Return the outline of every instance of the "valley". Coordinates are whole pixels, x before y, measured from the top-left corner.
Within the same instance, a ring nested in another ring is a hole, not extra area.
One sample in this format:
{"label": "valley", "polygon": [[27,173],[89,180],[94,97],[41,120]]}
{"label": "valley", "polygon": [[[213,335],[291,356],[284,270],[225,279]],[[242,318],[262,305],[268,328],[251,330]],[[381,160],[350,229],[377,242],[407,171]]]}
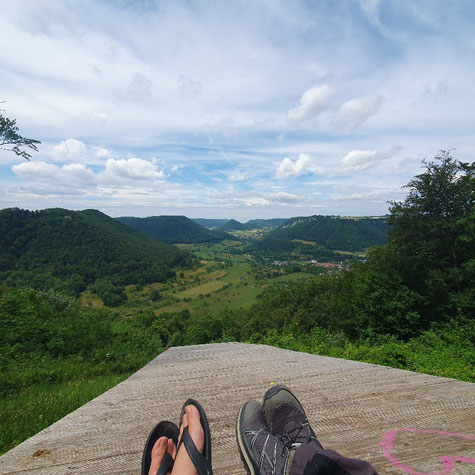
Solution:
{"label": "valley", "polygon": [[[0,210],[0,412],[0,452],[4,452],[121,381],[169,347],[233,341],[270,345],[293,350],[372,363],[474,382],[473,255],[471,168],[444,155],[411,183],[415,193],[407,203],[394,203],[389,217],[310,216],[239,223],[234,220],[201,220],[208,228],[182,215],[132,219],[135,228],[96,210],[73,211],[59,208],[34,211],[12,208]],[[433,178],[451,184],[454,217],[441,219],[438,207],[427,217],[425,187]],[[421,209],[413,199],[420,192]],[[453,228],[459,232],[453,241]]]}
{"label": "valley", "polygon": [[[197,258],[194,268],[181,270],[165,282],[155,282],[144,285],[134,284],[125,286],[126,301],[113,309],[120,315],[129,318],[146,311],[151,311],[156,315],[163,313],[173,313],[187,311],[191,314],[199,314],[210,310],[219,311],[228,308],[246,308],[254,304],[265,289],[276,283],[302,281],[318,274],[325,274],[329,270],[310,263],[306,260],[299,260],[300,256],[293,256],[293,260],[285,261],[278,261],[267,258],[257,259],[246,252],[247,246],[246,241],[223,241],[219,243],[191,244],[176,244],[178,248],[189,252]],[[101,308],[105,305],[100,297],[87,289],[80,296],[81,305]],[[233,234],[240,239],[250,239],[244,232],[253,235],[264,235],[270,228],[258,229],[246,231],[234,231]],[[342,251],[342,255],[337,265],[342,265],[343,261],[354,257],[353,253]],[[360,256],[364,256],[363,251]]]}

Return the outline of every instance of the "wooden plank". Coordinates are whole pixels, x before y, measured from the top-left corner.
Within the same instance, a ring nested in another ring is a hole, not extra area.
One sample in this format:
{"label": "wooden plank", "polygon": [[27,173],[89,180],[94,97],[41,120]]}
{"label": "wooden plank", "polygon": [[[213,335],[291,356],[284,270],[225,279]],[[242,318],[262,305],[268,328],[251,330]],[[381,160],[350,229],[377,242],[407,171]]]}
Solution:
{"label": "wooden plank", "polygon": [[[262,345],[247,345],[239,342],[171,348],[128,379],[18,446],[0,458],[0,474],[66,474],[139,473],[143,446],[149,431],[158,420],[167,419],[177,422],[182,403],[189,397],[194,397],[202,403],[209,416],[212,433],[214,470],[216,474],[244,474],[235,440],[235,419],[240,405],[250,399],[260,400],[272,383],[284,384],[291,388],[304,406],[311,423],[323,445],[347,456],[367,459],[383,474],[423,473],[475,474],[475,384],[414,373],[381,366],[284,350]],[[445,466],[440,461],[444,456]]]}

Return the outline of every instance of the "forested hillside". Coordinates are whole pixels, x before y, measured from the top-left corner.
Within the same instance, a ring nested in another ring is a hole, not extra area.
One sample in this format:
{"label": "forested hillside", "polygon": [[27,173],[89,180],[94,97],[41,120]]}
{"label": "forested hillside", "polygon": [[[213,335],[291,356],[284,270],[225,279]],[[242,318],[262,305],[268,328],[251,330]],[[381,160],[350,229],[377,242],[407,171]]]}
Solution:
{"label": "forested hillside", "polygon": [[275,228],[282,225],[288,221],[288,219],[280,218],[276,218],[272,219],[256,219],[250,220],[245,223],[242,223],[234,219],[230,219],[220,226],[219,229],[223,231],[233,231],[252,230],[258,228]]}
{"label": "forested hillside", "polygon": [[[247,230],[252,230],[258,228],[268,228],[277,227],[282,225],[289,220],[286,218],[280,218],[258,219],[253,219],[248,221],[244,223],[234,220],[220,219],[198,218],[191,219],[202,226],[209,228],[216,228],[221,227],[225,225],[227,226],[232,225],[228,230],[238,230],[242,229]],[[236,228],[232,227],[233,224],[239,226]],[[229,225],[229,220],[231,222]]]}
{"label": "forested hillside", "polygon": [[251,242],[246,249],[250,253],[256,257],[275,259],[288,259],[301,261],[310,259],[322,261],[341,261],[349,258],[349,257],[333,251],[327,247],[300,240],[293,240],[266,235],[263,238],[257,239]]}
{"label": "forested hillside", "polygon": [[220,225],[219,230],[224,231],[235,231],[242,230],[246,229],[246,226],[238,221],[234,219],[230,219],[225,223],[221,226]]}
{"label": "forested hillside", "polygon": [[163,242],[170,243],[183,243],[185,244],[194,243],[219,242],[228,239],[234,240],[234,237],[224,232],[217,230],[210,230],[200,225],[194,221],[184,216],[155,216],[146,218],[128,217],[116,218],[121,222],[140,232]]}
{"label": "forested hillside", "polygon": [[27,286],[40,289],[58,289],[77,297],[88,285],[93,285],[96,292],[111,305],[124,299],[122,286],[127,284],[163,281],[174,274],[173,268],[179,266],[189,266],[191,262],[190,255],[170,245],[158,242],[141,234],[112,218],[96,210],[72,211],[61,209],[49,209],[41,211],[30,211],[13,208],[0,210],[0,278],[3,284],[11,286]]}
{"label": "forested hillside", "polygon": [[265,236],[264,240],[274,241],[277,240],[281,241],[286,240],[290,241],[295,239],[312,242],[332,250],[353,251],[362,251],[373,245],[384,244],[387,239],[388,227],[386,218],[343,218],[328,216],[312,216],[308,217],[298,217],[292,218],[280,227],[270,232]]}
{"label": "forested hillside", "polygon": [[269,219],[253,219],[246,222],[245,225],[246,229],[252,230],[251,229],[267,227],[277,227],[281,226],[289,220],[288,218],[271,218]]}
{"label": "forested hillside", "polygon": [[223,225],[224,224],[228,221],[227,219],[223,219],[217,218],[216,219],[210,218],[192,218],[192,222],[193,221],[204,227],[209,228],[216,228]]}

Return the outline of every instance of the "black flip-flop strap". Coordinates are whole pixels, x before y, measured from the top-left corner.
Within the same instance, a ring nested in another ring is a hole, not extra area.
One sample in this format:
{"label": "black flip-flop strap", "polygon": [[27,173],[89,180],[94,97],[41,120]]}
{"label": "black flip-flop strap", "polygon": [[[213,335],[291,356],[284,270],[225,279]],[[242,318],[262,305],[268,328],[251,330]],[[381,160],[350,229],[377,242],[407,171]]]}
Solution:
{"label": "black flip-flop strap", "polygon": [[213,475],[212,467],[210,463],[203,454],[200,453],[196,447],[190,435],[187,427],[185,427],[183,431],[180,446],[183,444],[187,451],[189,456],[198,472],[199,475]]}
{"label": "black flip-flop strap", "polygon": [[169,472],[171,472],[174,464],[174,460],[167,451],[163,458],[156,475],[165,475]]}

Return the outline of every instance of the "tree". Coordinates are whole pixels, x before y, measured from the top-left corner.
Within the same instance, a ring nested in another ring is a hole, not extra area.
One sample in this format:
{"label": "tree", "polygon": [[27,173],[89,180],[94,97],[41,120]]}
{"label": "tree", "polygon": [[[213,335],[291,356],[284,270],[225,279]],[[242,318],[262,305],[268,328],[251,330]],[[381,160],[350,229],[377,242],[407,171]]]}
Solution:
{"label": "tree", "polygon": [[16,120],[5,117],[0,110],[0,147],[6,146],[13,146],[10,148],[3,148],[4,150],[11,151],[17,155],[29,160],[32,155],[25,150],[22,150],[21,147],[25,147],[38,152],[37,144],[41,143],[40,141],[33,139],[29,139],[22,136],[18,133],[19,128],[16,125]]}
{"label": "tree", "polygon": [[473,213],[475,201],[475,164],[463,163],[452,158],[450,152],[442,151],[434,158],[441,163],[423,161],[426,171],[412,179],[406,186],[410,191],[404,202],[391,202],[389,224],[395,226],[390,237],[390,242],[400,247],[404,247],[413,257],[423,260],[425,265],[429,261],[437,267],[445,266],[458,267],[464,262],[467,256],[462,252],[463,242],[460,238],[467,233],[467,218]]}
{"label": "tree", "polygon": [[475,163],[464,163],[454,159],[449,151],[441,151],[432,162],[424,162],[425,171],[411,180],[406,186],[410,191],[404,202],[391,202],[389,223],[393,228],[390,233],[388,245],[392,250],[388,262],[401,277],[404,284],[424,297],[426,322],[438,320],[444,315],[448,317],[464,311],[460,309],[457,295],[464,293],[471,287],[468,265],[475,253],[474,242],[470,236],[474,229],[475,189]]}
{"label": "tree", "polygon": [[161,296],[160,292],[156,289],[152,289],[149,295],[152,302],[154,302],[158,301],[161,297]]}

